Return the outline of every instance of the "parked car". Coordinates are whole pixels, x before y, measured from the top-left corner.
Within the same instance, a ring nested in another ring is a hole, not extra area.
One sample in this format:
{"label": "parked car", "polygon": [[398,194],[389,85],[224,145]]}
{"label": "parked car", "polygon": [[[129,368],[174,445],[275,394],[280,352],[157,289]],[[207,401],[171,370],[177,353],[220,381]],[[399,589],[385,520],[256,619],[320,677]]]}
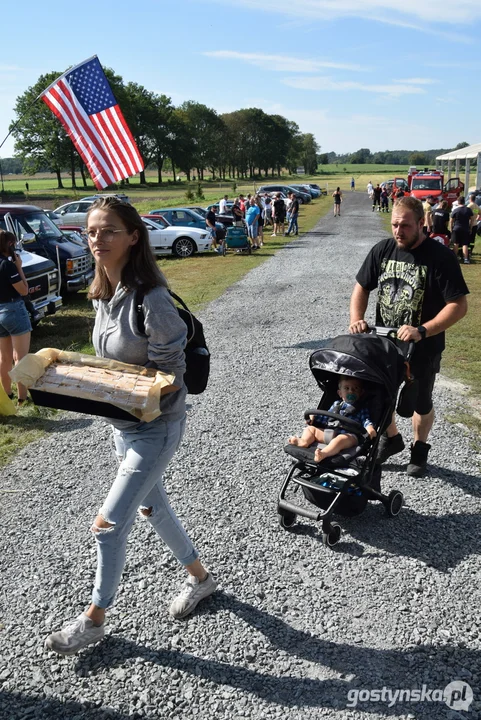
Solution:
{"label": "parked car", "polygon": [[[162,209],[150,211],[148,215],[161,215],[170,225],[185,227],[194,227],[202,230],[206,230],[206,226],[205,217],[190,208],[162,208]],[[216,230],[219,238],[225,236],[225,230],[224,225],[219,222],[216,225]]]}
{"label": "parked car", "polygon": [[202,230],[192,227],[180,227],[171,225],[162,215],[141,215],[143,221],[149,233],[149,238],[154,254],[159,255],[173,254],[178,257],[186,258],[191,256],[196,252],[204,252],[210,250],[211,244],[211,238],[206,229]]}
{"label": "parked car", "polygon": [[232,227],[235,220],[233,215],[231,209],[234,203],[229,201],[227,203],[228,212],[223,214],[219,214],[219,203],[214,203],[209,205],[204,209],[205,215],[212,209],[214,210],[217,222],[221,224],[225,231],[230,227]]}
{"label": "parked car", "polygon": [[130,200],[128,196],[122,193],[105,193],[103,194],[96,194],[91,196],[87,196],[81,199],[81,201],[92,200],[94,201],[102,198],[109,197],[114,197],[118,199],[123,202],[130,204]]}
{"label": "parked car", "polygon": [[95,202],[96,198],[92,198],[68,203],[56,208],[54,212],[60,216],[62,225],[75,225],[83,227],[86,227],[86,221],[87,213],[91,206]]}
{"label": "parked car", "polygon": [[44,210],[45,213],[49,219],[57,225],[61,225],[63,221],[62,217],[53,211],[49,210]]}
{"label": "parked car", "polygon": [[87,234],[86,229],[81,226],[75,225],[65,225],[63,224],[58,226],[61,231],[65,234],[71,233],[75,233],[79,235],[82,239],[87,248],[88,246],[88,238]]}
{"label": "parked car", "polygon": [[295,184],[290,186],[297,192],[303,192],[308,194],[311,199],[317,196],[316,191],[315,191],[308,186],[301,184]]}
{"label": "parked car", "polygon": [[60,228],[65,236],[72,242],[80,247],[86,249],[90,252],[88,241],[84,233],[77,230],[67,228]]}
{"label": "parked car", "polygon": [[56,265],[60,267],[62,292],[75,293],[88,287],[94,276],[94,261],[90,252],[85,248],[80,248],[77,244],[71,243],[58,227],[48,218],[43,209],[34,206],[24,205],[0,206],[6,208],[14,228],[14,232],[27,250],[50,260]]}
{"label": "parked car", "polygon": [[273,193],[280,192],[286,194],[291,191],[295,194],[300,203],[307,203],[311,202],[311,195],[305,191],[295,190],[293,186],[288,185],[274,184],[268,185],[263,185],[256,189],[256,193]]}
{"label": "parked car", "polygon": [[312,186],[313,185],[307,184],[302,184],[301,187],[306,189],[306,191],[310,193],[312,198],[316,198],[320,197],[321,193],[321,192],[320,188]]}
{"label": "parked car", "polygon": [[[28,298],[34,307],[30,312],[32,326],[36,325],[44,316],[55,313],[62,305],[62,298],[60,294],[60,281],[58,269],[55,263],[51,260],[28,251],[23,248],[22,239],[29,240],[28,234],[21,233],[12,213],[29,206],[7,205],[0,205],[0,228],[12,232],[17,237],[16,251],[21,257],[23,270],[29,286]],[[30,233],[30,237],[34,234]]]}

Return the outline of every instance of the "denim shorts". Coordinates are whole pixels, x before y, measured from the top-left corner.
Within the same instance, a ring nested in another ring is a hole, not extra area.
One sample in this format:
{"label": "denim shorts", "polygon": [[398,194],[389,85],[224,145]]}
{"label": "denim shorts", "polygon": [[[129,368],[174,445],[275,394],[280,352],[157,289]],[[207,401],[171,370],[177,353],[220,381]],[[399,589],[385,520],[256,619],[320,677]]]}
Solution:
{"label": "denim shorts", "polygon": [[10,302],[0,303],[0,338],[11,336],[19,336],[31,331],[32,329],[29,316],[24,302],[21,298]]}

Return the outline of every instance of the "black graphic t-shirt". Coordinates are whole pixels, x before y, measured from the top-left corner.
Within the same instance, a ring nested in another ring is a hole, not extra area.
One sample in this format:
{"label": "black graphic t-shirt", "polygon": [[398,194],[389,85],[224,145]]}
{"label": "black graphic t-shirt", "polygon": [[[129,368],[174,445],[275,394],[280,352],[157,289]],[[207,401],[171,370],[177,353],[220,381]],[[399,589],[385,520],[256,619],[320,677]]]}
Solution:
{"label": "black graphic t-shirt", "polygon": [[[458,262],[452,251],[434,240],[427,238],[414,250],[406,251],[399,248],[392,237],[376,244],[366,258],[356,278],[357,282],[365,289],[370,292],[377,287],[378,291],[376,310],[376,325],[397,328],[405,324],[416,327],[432,319],[445,307],[446,303],[454,300],[469,293]],[[416,346],[416,355],[426,354],[431,356],[443,352],[445,345],[445,332],[427,338]]]}

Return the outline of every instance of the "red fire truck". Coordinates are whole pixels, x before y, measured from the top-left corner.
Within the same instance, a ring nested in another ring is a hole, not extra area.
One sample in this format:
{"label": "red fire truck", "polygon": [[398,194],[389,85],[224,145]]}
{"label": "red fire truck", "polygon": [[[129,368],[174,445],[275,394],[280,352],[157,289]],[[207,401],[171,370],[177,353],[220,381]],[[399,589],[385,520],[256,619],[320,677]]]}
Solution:
{"label": "red fire truck", "polygon": [[423,172],[414,167],[410,167],[408,175],[408,184],[410,195],[423,201],[430,196],[438,200],[447,200],[450,207],[464,190],[464,185],[458,177],[452,178],[444,184],[444,176],[442,172],[425,168]]}

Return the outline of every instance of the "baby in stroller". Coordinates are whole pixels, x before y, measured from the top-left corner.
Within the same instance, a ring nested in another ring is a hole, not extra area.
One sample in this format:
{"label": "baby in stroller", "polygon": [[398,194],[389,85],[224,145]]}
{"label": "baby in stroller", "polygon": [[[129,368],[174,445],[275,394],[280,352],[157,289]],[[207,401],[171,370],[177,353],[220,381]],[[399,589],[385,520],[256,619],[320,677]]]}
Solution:
{"label": "baby in stroller", "polygon": [[[316,443],[326,444],[323,449],[317,448],[314,454],[314,461],[318,462],[338,454],[343,450],[357,446],[359,441],[356,435],[338,427],[338,422],[325,416],[318,416],[310,415],[307,426],[300,437],[295,436],[289,437],[289,443],[305,449]],[[361,424],[366,430],[372,441],[377,435],[374,425],[369,417],[368,407],[362,405],[362,399],[364,394],[364,388],[362,383],[359,379],[348,376],[344,376],[339,379],[338,394],[342,401],[335,401],[328,411],[347,417]]]}

